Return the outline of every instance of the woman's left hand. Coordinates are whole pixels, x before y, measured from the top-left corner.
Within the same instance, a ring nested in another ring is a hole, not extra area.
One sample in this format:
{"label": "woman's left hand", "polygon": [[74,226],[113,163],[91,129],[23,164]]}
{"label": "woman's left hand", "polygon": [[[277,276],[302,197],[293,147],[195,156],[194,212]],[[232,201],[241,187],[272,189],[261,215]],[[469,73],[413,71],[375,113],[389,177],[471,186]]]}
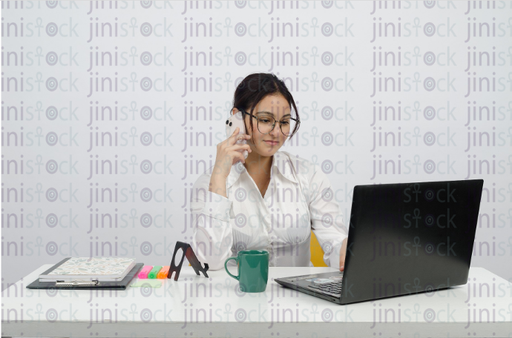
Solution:
{"label": "woman's left hand", "polygon": [[348,237],[343,240],[340,250],[340,271],[344,271],[345,257],[346,256],[347,242]]}

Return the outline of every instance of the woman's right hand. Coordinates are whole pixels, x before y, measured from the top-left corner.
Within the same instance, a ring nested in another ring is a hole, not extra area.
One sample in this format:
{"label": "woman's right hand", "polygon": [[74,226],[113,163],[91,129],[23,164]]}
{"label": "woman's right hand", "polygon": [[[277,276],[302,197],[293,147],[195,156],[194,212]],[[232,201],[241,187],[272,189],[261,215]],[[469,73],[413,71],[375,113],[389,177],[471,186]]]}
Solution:
{"label": "woman's right hand", "polygon": [[[217,145],[217,151],[216,160],[213,171],[213,174],[218,175],[221,177],[228,178],[232,165],[240,161],[245,163],[245,158],[242,151],[241,153],[239,150],[246,150],[249,152],[253,152],[248,144],[236,144],[239,132],[240,127],[237,127],[231,136],[222,142]],[[250,135],[243,135],[243,138],[247,140],[250,139]]]}

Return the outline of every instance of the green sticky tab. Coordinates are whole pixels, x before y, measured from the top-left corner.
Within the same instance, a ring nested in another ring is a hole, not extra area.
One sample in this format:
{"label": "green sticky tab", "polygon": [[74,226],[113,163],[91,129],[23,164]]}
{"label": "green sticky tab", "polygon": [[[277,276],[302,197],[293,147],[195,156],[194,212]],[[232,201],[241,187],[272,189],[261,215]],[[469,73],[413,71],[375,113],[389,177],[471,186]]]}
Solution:
{"label": "green sticky tab", "polygon": [[156,280],[140,279],[136,279],[138,280],[134,280],[130,285],[130,287],[141,287],[160,288],[162,284],[162,282],[164,280]]}
{"label": "green sticky tab", "polygon": [[156,279],[158,272],[161,270],[162,266],[154,266],[153,268],[148,275],[148,279]]}

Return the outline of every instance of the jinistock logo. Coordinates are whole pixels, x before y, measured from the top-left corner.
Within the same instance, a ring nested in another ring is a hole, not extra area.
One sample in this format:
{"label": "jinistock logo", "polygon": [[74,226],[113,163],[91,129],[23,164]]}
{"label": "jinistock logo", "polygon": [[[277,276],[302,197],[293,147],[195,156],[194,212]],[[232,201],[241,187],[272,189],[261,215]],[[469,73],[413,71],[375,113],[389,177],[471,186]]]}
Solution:
{"label": "jinistock logo", "polygon": [[[511,256],[512,200],[512,157],[509,150],[512,146],[512,62],[510,2],[502,1],[207,1],[1,1],[1,84],[2,253],[7,267],[5,286],[31,272],[14,268],[20,258],[39,264],[64,256],[135,256],[154,263],[171,255],[175,240],[190,242],[199,223],[209,231],[228,219],[234,234],[255,231],[265,222],[270,237],[288,236],[287,246],[276,248],[275,254],[302,256],[313,221],[328,228],[348,223],[355,184],[481,178],[485,180],[477,232],[472,255],[502,270]],[[302,187],[269,184],[266,194],[237,185],[226,189],[226,198],[233,203],[233,216],[217,209],[226,199],[194,184],[203,173],[211,174],[216,162],[216,145],[226,140],[224,124],[232,110],[235,91],[247,74],[271,72],[283,81],[293,96],[301,122],[300,130],[281,148],[318,166],[317,170],[329,178],[330,187],[317,196],[325,204],[336,202],[339,209],[309,215],[304,192],[316,187],[306,182]],[[187,289],[187,322],[221,321],[253,322],[261,316],[278,323],[317,318],[328,322],[344,319],[345,313],[273,302],[273,306],[253,312],[246,309],[190,306],[190,299],[203,292]],[[453,254],[461,243],[451,236],[432,246],[428,237],[412,235],[393,242],[376,234],[372,248],[376,260],[382,255]],[[398,223],[412,233],[419,228],[460,227],[458,214],[446,206],[437,215],[423,208],[413,207],[402,214]],[[127,304],[109,309],[117,320],[167,320],[176,313],[168,309]],[[251,236],[234,238],[229,249],[217,243],[197,243],[210,255],[251,248]],[[429,307],[402,309],[401,318],[442,320],[444,313],[433,313]],[[42,305],[29,313],[34,319],[68,320],[55,306]],[[95,335],[102,318],[108,322],[107,305],[93,303],[90,332]],[[377,303],[375,321],[390,322],[392,312]],[[247,212],[238,207],[265,203],[266,213]],[[198,195],[211,206],[203,210],[194,201]],[[323,242],[323,251],[333,250],[334,243]],[[471,301],[471,317],[481,315]],[[190,324],[181,331],[194,336]],[[376,325],[374,333],[378,335],[384,325]],[[268,332],[278,335],[276,324]]]}

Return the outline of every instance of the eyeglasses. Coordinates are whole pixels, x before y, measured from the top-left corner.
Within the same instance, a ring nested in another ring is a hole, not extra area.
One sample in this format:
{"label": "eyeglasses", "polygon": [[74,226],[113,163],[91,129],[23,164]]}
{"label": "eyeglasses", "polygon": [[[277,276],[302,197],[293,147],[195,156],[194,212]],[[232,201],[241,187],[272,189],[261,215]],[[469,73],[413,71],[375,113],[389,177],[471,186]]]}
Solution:
{"label": "eyeglasses", "polygon": [[287,138],[296,125],[299,126],[300,122],[296,119],[289,116],[285,116],[281,121],[277,121],[272,114],[264,112],[257,113],[258,116],[248,113],[243,109],[237,108],[239,110],[244,114],[250,115],[252,117],[257,119],[257,127],[260,133],[265,135],[269,133],[274,130],[276,123],[279,123],[280,130]]}

